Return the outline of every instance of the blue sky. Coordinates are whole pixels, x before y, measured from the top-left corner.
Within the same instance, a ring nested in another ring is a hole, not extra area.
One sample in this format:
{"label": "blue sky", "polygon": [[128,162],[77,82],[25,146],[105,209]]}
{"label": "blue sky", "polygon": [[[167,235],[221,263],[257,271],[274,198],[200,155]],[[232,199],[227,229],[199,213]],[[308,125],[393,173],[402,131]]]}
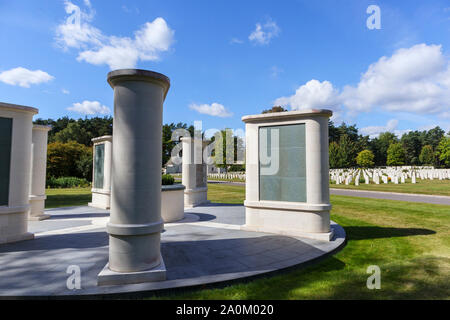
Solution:
{"label": "blue sky", "polygon": [[[185,122],[191,124],[196,120],[203,120],[203,128],[243,128],[241,116],[259,113],[275,104],[281,104],[290,109],[329,108],[335,112],[334,122],[356,123],[363,133],[374,136],[379,132],[389,130],[400,134],[406,130],[427,129],[438,125],[448,131],[450,124],[450,1],[222,1],[103,1],[97,0],[0,1],[0,101],[33,106],[40,109],[38,117],[57,118],[66,115],[75,118],[111,114],[113,107],[113,93],[106,81],[106,75],[112,68],[133,67],[161,72],[170,77],[172,85],[164,105],[164,122]],[[366,13],[369,5],[377,5],[380,11],[380,29],[368,29],[366,21],[374,12]]]}

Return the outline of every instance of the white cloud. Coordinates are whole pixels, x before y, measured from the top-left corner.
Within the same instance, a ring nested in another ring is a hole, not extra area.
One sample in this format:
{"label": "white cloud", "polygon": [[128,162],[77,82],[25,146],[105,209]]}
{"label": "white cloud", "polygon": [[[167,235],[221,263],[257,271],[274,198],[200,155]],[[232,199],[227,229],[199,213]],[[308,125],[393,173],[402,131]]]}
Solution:
{"label": "white cloud", "polygon": [[238,39],[240,38],[233,38],[230,40],[230,44],[241,44],[245,41]]}
{"label": "white cloud", "polygon": [[100,65],[107,64],[111,69],[128,68],[133,68],[137,66],[138,61],[155,61],[159,59],[161,53],[169,50],[174,40],[174,31],[169,27],[164,19],[160,17],[156,18],[154,21],[145,23],[139,30],[135,31],[133,38],[128,37],[106,36],[101,31],[90,24],[94,16],[94,12],[89,4],[89,13],[84,12],[80,8],[69,1],[65,1],[65,9],[67,14],[71,14],[64,23],[58,26],[56,34],[57,43],[64,49],[75,48],[79,50],[77,60],[87,62],[96,65]]}
{"label": "white cloud", "polygon": [[111,112],[109,108],[101,104],[100,102],[96,101],[88,101],[86,100],[80,103],[75,103],[70,107],[67,108],[67,110],[79,113],[86,115],[103,114],[108,114]]}
{"label": "white cloud", "polygon": [[363,135],[368,135],[372,138],[377,137],[380,133],[389,131],[390,132],[394,133],[395,132],[398,125],[398,120],[396,119],[392,119],[387,122],[385,126],[370,126],[362,128],[360,130]]}
{"label": "white cloud", "polygon": [[213,116],[222,117],[228,117],[232,116],[232,113],[227,110],[224,106],[218,103],[214,103],[210,104],[199,104],[201,105],[196,104],[192,104],[188,107],[192,110],[194,110],[202,114],[205,114]]}
{"label": "white cloud", "polygon": [[10,85],[17,85],[22,87],[29,88],[33,84],[38,84],[51,81],[54,77],[50,75],[46,72],[39,70],[32,71],[22,67],[17,67],[0,73],[0,81]]}
{"label": "white cloud", "polygon": [[276,66],[272,66],[271,69],[271,77],[273,78],[277,78],[280,74],[284,72],[284,70]]}
{"label": "white cloud", "polygon": [[62,91],[62,93],[67,95],[70,94],[70,91],[66,89],[63,88],[61,91]]}
{"label": "white cloud", "polygon": [[404,112],[420,114],[433,114],[445,116],[450,108],[450,61],[443,55],[441,45],[433,45],[419,44],[408,48],[403,48],[396,51],[389,57],[382,57],[376,62],[370,65],[356,86],[346,86],[340,91],[327,81],[320,82],[316,80],[312,80],[299,87],[293,96],[278,98],[274,103],[286,106],[289,105],[293,110],[324,107],[338,109],[343,105],[349,113],[367,112],[377,108],[390,112]]}
{"label": "white cloud", "polygon": [[132,7],[127,7],[126,5],[122,5],[122,10],[127,13],[129,14],[132,13],[139,14],[140,12],[138,8],[136,7],[130,8]]}
{"label": "white cloud", "polygon": [[58,44],[64,49],[75,48],[79,49],[94,45],[99,47],[105,39],[100,30],[94,27],[89,23],[93,18],[95,14],[90,5],[88,5],[89,13],[84,12],[80,8],[69,1],[64,1],[66,14],[71,14],[66,20],[66,21],[58,26],[56,32],[56,39]]}
{"label": "white cloud", "polygon": [[293,96],[282,97],[275,100],[274,105],[290,106],[292,110],[300,110],[320,108],[330,108],[332,109],[338,105],[338,92],[329,81],[325,81],[321,82],[317,80],[313,79],[298,88]]}
{"label": "white cloud", "polygon": [[390,57],[382,57],[375,63],[369,66],[368,70],[363,74],[359,83],[356,87],[347,86],[343,89],[342,98],[345,105],[351,109],[363,111],[368,111],[376,107],[380,107],[387,111],[404,111],[420,113],[435,113],[450,109],[450,65],[442,53],[440,45],[432,45],[421,44],[405,49],[399,49]]}
{"label": "white cloud", "polygon": [[251,42],[261,45],[266,45],[270,43],[271,39],[279,35],[280,31],[280,29],[277,24],[273,21],[269,19],[263,26],[261,23],[257,23],[254,31],[248,37]]}

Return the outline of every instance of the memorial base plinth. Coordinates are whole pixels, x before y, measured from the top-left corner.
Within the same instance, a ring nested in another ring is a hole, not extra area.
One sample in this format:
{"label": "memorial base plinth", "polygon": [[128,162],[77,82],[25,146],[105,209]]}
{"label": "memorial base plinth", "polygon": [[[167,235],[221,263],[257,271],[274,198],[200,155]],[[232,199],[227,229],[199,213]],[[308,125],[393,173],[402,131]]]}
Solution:
{"label": "memorial base plinth", "polygon": [[109,263],[106,264],[102,271],[98,274],[98,278],[97,283],[99,286],[108,285],[116,285],[135,284],[140,283],[162,281],[166,280],[166,268],[162,257],[159,258],[161,262],[158,266],[153,268],[149,270],[134,272],[119,272],[113,271],[109,269]]}
{"label": "memorial base plinth", "polygon": [[0,244],[16,242],[25,240],[29,240],[34,239],[34,234],[27,231],[27,222],[30,208],[28,204],[25,206],[10,207],[4,206],[0,206]]}
{"label": "memorial base plinth", "polygon": [[176,184],[174,185],[170,185],[162,186],[161,195],[161,215],[164,223],[170,223],[178,221],[184,219],[184,195],[185,185]]}
{"label": "memorial base plinth", "polygon": [[0,236],[0,244],[10,243],[34,239],[34,234],[29,232],[22,234],[18,235],[4,236]]}
{"label": "memorial base plinth", "polygon": [[42,214],[42,215],[33,216],[29,216],[28,220],[31,221],[40,221],[45,220],[51,218],[51,216],[46,214]]}
{"label": "memorial base plinth", "polygon": [[45,205],[46,195],[37,196],[35,195],[31,195],[30,198],[29,202],[30,206],[30,210],[28,218],[29,221],[41,221],[47,219],[48,219],[52,216],[49,215],[44,213],[45,207]]}
{"label": "memorial base plinth", "polygon": [[240,230],[259,232],[263,232],[296,237],[300,237],[325,241],[331,241],[333,237],[333,232],[330,228],[330,217],[329,210],[331,210],[331,205],[326,205],[298,204],[286,202],[272,202],[268,201],[254,202],[245,201],[246,223]]}
{"label": "memorial base plinth", "polygon": [[92,202],[88,202],[88,206],[101,209],[108,210],[110,209],[110,205],[111,193],[109,190],[103,190],[93,189],[92,192]]}
{"label": "memorial base plinth", "polygon": [[207,187],[203,187],[205,188],[187,189],[184,192],[184,207],[187,208],[193,208],[197,206],[209,203],[211,202],[207,200]]}

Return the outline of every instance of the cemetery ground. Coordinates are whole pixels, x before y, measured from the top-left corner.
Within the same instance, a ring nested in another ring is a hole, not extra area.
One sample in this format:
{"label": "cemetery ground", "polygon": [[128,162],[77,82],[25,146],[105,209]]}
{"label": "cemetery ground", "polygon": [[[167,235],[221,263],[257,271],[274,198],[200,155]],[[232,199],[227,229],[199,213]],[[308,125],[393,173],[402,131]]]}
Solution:
{"label": "cemetery ground", "polygon": [[406,183],[402,183],[396,184],[392,183],[386,184],[382,183],[378,184],[371,183],[369,184],[361,183],[357,186],[353,183],[348,185],[342,184],[330,184],[330,188],[343,189],[349,189],[371,191],[390,192],[405,193],[418,194],[433,195],[446,196],[450,196],[450,180],[440,180],[436,179],[432,180],[419,180],[414,184],[411,183],[411,179],[406,179]]}
{"label": "cemetery ground", "polygon": [[76,188],[46,189],[46,193],[47,197],[45,204],[45,208],[56,208],[60,207],[81,206],[85,205],[90,202],[92,197],[91,192],[91,187],[87,187],[85,188]]}
{"label": "cemetery ground", "polygon": [[[338,253],[308,267],[295,269],[275,275],[217,289],[179,291],[158,296],[163,299],[450,299],[450,229],[450,211],[449,206],[331,195],[331,202],[333,206],[331,219],[344,227],[347,234],[347,245]],[[90,200],[90,191],[87,187],[78,189],[48,189],[47,207],[86,205]],[[245,197],[245,187],[237,185],[209,184],[208,197],[212,202],[242,204]],[[369,290],[365,285],[370,274],[365,273],[370,265],[378,265],[381,270],[381,289]],[[434,184],[440,181],[429,181]],[[397,187],[409,185],[394,185]],[[446,186],[440,186],[441,190]]]}

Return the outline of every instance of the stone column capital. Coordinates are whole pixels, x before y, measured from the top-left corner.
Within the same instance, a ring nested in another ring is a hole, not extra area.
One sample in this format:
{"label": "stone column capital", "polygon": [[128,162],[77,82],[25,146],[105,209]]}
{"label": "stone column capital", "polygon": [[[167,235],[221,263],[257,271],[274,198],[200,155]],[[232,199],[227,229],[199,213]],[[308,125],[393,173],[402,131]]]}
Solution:
{"label": "stone column capital", "polygon": [[152,71],[139,69],[120,69],[109,72],[107,76],[107,80],[110,85],[113,89],[119,83],[125,81],[142,81],[149,82],[160,85],[164,90],[164,100],[170,87],[170,79],[166,76],[160,73]]}

